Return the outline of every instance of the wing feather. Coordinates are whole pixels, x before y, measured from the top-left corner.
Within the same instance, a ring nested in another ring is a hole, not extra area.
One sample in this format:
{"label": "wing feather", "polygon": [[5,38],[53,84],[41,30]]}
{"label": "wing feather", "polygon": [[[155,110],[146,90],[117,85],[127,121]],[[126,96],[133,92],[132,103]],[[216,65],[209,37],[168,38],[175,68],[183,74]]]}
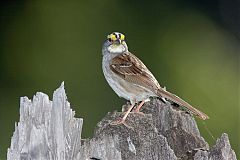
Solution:
{"label": "wing feather", "polygon": [[110,65],[111,70],[119,76],[126,80],[127,81],[145,88],[150,90],[155,93],[156,91],[160,86],[156,79],[155,78],[152,74],[147,68],[141,61],[141,60],[134,55],[129,52],[127,52],[119,55],[113,58]]}

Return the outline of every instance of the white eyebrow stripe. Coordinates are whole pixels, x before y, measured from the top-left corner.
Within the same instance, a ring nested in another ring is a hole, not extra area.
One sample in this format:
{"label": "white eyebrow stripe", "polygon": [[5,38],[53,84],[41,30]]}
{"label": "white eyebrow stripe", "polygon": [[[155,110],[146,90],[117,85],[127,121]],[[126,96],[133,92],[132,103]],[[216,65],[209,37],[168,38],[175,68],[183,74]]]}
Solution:
{"label": "white eyebrow stripe", "polygon": [[120,34],[118,33],[116,33],[117,37],[118,40],[120,38]]}

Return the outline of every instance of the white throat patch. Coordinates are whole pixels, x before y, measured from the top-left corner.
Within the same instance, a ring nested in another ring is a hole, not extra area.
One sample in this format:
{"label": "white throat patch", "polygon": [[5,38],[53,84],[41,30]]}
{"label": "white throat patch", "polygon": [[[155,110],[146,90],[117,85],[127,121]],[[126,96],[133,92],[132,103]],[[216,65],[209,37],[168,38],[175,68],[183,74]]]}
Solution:
{"label": "white throat patch", "polygon": [[126,49],[125,48],[123,45],[109,45],[111,46],[107,47],[107,50],[111,53],[120,53],[125,52]]}

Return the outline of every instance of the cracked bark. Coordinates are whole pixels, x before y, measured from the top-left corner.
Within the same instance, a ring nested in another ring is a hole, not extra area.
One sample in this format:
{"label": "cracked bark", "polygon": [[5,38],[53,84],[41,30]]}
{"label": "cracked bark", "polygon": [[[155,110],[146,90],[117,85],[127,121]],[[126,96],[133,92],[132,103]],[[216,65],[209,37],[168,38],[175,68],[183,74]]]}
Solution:
{"label": "cracked bark", "polygon": [[200,134],[196,123],[194,119],[191,115],[175,109],[176,108],[157,99],[153,99],[145,104],[142,111],[146,115],[131,113],[127,119],[127,122],[130,128],[123,125],[114,126],[109,123],[123,115],[121,112],[109,112],[97,125],[93,137],[88,139],[81,139],[81,135],[83,119],[74,117],[74,111],[71,110],[64,88],[64,83],[53,93],[53,101],[50,101],[47,95],[39,92],[34,96],[32,101],[26,97],[22,97],[20,101],[20,120],[15,126],[15,131],[11,140],[11,145],[6,156],[8,160],[28,160],[32,159],[53,160],[86,160],[90,159],[101,160],[173,160],[181,159],[186,160],[236,160],[236,156],[229,143],[228,135],[225,133],[219,138],[214,146],[210,148],[208,144]]}

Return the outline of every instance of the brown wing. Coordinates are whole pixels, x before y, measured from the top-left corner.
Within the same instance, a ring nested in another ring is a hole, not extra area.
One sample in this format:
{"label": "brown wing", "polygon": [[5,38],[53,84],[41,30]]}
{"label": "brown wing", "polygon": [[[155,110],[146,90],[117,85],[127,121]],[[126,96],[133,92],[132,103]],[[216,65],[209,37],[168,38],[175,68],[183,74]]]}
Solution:
{"label": "brown wing", "polygon": [[134,55],[129,52],[125,53],[124,53],[113,58],[110,65],[111,70],[121,77],[127,81],[140,86],[148,89],[154,92],[156,92],[156,91],[160,86],[156,79],[143,63],[142,63],[140,59],[139,59]]}

